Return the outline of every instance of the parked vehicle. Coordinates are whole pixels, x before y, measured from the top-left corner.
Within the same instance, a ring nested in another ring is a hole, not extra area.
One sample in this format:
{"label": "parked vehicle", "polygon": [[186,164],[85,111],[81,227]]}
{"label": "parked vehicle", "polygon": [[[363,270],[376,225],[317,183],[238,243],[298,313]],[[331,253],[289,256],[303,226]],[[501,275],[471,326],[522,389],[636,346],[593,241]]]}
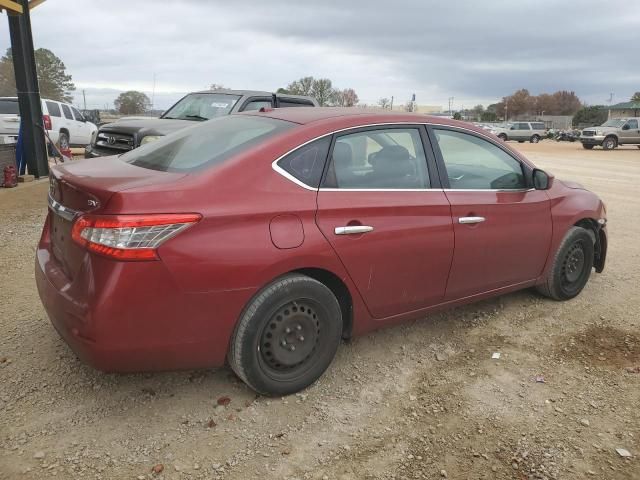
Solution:
{"label": "parked vehicle", "polygon": [[561,130],[556,133],[554,137],[556,141],[565,141],[574,142],[580,140],[580,130]]}
{"label": "parked vehicle", "polygon": [[330,364],[341,339],[402,321],[420,318],[435,309],[459,305],[533,286],[551,299],[566,300],[580,294],[593,269],[603,271],[607,248],[606,211],[601,199],[578,184],[557,180],[494,136],[466,123],[420,115],[323,108],[319,109],[284,109],[225,116],[176,133],[123,155],[52,167],[50,181],[49,212],[36,253],[36,276],[39,295],[56,329],[81,359],[104,371],[133,371],[222,366],[227,361],[242,380],[259,393],[279,395],[293,393],[313,383]]}
{"label": "parked vehicle", "polygon": [[[98,129],[96,125],[87,121],[77,109],[69,104],[52,100],[42,99],[43,122],[49,136],[54,143],[58,144],[60,148],[65,149],[71,146],[85,146],[91,143],[95,137]],[[17,139],[20,126],[20,117],[18,101],[17,97],[0,97],[0,135],[6,135]]]}
{"label": "parked vehicle", "polygon": [[632,117],[630,118],[611,119],[598,127],[591,127],[583,130],[580,138],[583,148],[588,149],[592,149],[596,146],[601,146],[605,150],[612,150],[621,145],[636,145],[640,149],[640,117]]}
{"label": "parked vehicle", "polygon": [[141,117],[124,118],[101,126],[95,142],[85,149],[85,157],[90,158],[120,154],[156,140],[168,134],[193,125],[193,123],[239,112],[259,110],[263,108],[308,107],[318,106],[317,101],[311,97],[255,91],[235,90],[211,90],[191,93],[182,98],[159,118]]}
{"label": "parked vehicle", "polygon": [[520,142],[529,141],[532,143],[537,143],[542,139],[546,138],[547,134],[545,127],[544,122],[514,122],[506,125],[506,127],[502,127],[494,126],[492,133],[493,133],[504,141],[511,140],[515,140]]}

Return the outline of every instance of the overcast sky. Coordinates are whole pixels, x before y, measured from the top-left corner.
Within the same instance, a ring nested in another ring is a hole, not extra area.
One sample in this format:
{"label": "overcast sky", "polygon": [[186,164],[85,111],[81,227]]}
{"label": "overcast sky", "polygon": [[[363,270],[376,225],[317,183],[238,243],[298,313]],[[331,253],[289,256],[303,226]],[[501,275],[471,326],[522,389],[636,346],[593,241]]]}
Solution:
{"label": "overcast sky", "polygon": [[[416,92],[417,103],[447,106],[448,98],[453,96],[455,108],[492,103],[519,88],[527,88],[534,94],[562,89],[573,90],[588,104],[605,103],[613,91],[615,102],[627,101],[633,92],[640,90],[640,0],[583,0],[579,2],[548,0],[470,0],[466,1],[400,0],[325,0],[321,1],[249,0],[220,1],[206,0],[49,0],[31,12],[35,46],[49,48],[64,61],[77,87],[76,103],[82,105],[81,89],[86,89],[88,107],[111,105],[119,90],[136,89],[151,92],[156,73],[155,108],[167,108],[185,92],[202,89],[214,82],[238,89],[274,90],[302,76],[329,77],[337,88],[353,87],[363,102],[376,103],[379,98],[395,96],[395,101],[405,103]],[[7,21],[0,20],[0,48],[4,51],[9,45]]]}

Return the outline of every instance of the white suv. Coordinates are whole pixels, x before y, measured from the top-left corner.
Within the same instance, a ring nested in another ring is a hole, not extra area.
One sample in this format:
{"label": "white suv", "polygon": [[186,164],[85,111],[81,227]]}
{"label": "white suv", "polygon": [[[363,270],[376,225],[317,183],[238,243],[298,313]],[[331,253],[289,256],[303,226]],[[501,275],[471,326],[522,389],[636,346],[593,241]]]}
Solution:
{"label": "white suv", "polygon": [[[91,143],[97,133],[97,125],[87,121],[77,109],[69,104],[52,100],[42,99],[43,123],[51,140],[62,148],[67,148],[71,146],[85,146]],[[17,138],[20,125],[20,118],[18,101],[17,97],[0,97],[0,135]]]}

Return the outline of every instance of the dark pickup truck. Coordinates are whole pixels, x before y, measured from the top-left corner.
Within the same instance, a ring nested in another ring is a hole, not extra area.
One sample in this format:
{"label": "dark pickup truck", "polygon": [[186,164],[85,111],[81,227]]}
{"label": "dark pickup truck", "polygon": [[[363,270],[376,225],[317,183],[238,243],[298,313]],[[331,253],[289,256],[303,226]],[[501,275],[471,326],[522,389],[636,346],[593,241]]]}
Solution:
{"label": "dark pickup truck", "polygon": [[238,112],[257,110],[263,108],[306,107],[318,107],[317,101],[311,97],[255,91],[229,90],[211,90],[191,93],[185,96],[158,118],[139,118],[123,119],[100,127],[93,143],[85,148],[85,157],[89,158],[121,154],[149,142],[156,140],[160,137],[190,126],[195,122],[204,121]]}

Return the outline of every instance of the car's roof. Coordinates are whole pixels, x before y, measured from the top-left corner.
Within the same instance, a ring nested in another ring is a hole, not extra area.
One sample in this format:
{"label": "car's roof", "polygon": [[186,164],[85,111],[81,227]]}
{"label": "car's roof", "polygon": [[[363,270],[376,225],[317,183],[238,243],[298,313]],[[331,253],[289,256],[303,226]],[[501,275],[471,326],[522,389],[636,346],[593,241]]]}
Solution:
{"label": "car's roof", "polygon": [[[191,93],[200,94],[223,94],[243,96],[259,96],[270,97],[275,93],[266,91],[243,90],[223,89],[216,89],[212,90],[204,90]],[[312,99],[312,97],[308,96],[297,95],[285,93],[276,93],[276,95],[280,97],[297,98]]]}
{"label": "car's roof", "polygon": [[452,120],[444,117],[427,115],[415,113],[384,111],[373,109],[354,107],[294,107],[288,108],[269,109],[263,112],[254,111],[242,113],[242,115],[249,115],[264,116],[300,124],[309,124],[334,120],[355,125],[359,123],[402,123],[406,122],[427,123],[456,126],[462,126],[483,131],[471,123]]}

